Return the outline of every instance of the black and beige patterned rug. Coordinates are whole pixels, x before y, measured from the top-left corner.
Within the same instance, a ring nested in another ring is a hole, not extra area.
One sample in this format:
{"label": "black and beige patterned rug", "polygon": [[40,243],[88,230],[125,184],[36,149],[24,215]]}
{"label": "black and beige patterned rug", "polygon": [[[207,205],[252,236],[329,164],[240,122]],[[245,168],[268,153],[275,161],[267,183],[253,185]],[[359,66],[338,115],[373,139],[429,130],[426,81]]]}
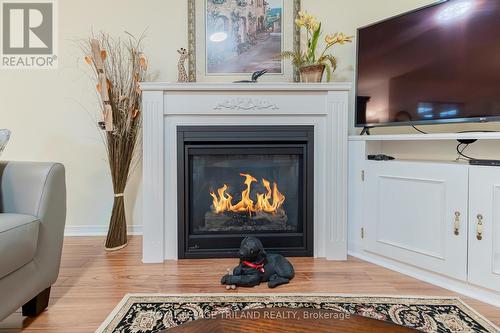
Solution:
{"label": "black and beige patterned rug", "polygon": [[437,298],[395,297],[373,296],[368,297],[321,294],[289,295],[277,294],[268,295],[246,294],[216,294],[184,295],[130,294],[125,296],[112,313],[96,332],[101,333],[144,333],[157,332],[184,324],[190,321],[205,318],[212,318],[216,315],[232,313],[238,311],[270,307],[289,308],[308,308],[334,310],[382,320],[412,328],[425,332],[472,332],[476,333],[487,332],[500,332],[498,328],[459,299],[455,298]]}

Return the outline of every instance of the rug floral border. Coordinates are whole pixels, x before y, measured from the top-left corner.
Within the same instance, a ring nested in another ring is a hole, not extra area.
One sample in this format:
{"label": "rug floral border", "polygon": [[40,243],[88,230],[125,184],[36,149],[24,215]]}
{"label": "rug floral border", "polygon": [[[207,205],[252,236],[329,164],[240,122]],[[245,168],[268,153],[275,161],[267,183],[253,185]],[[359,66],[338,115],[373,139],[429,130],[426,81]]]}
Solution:
{"label": "rug floral border", "polygon": [[492,332],[500,332],[500,329],[487,319],[457,297],[440,297],[392,296],[369,295],[371,296],[329,294],[245,294],[151,294],[127,294],[123,298],[95,333],[112,333],[116,327],[134,304],[139,303],[185,303],[210,302],[225,303],[248,302],[270,303],[285,302],[293,303],[294,302],[323,303],[327,302],[338,303],[360,303],[383,304],[426,305],[442,305],[455,306],[465,313],[478,323]]}

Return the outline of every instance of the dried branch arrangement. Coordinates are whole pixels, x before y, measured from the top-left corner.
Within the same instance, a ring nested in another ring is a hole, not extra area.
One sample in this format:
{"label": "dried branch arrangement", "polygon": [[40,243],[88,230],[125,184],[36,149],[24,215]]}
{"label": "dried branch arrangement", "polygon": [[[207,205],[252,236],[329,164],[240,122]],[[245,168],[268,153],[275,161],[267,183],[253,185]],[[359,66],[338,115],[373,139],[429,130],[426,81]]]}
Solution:
{"label": "dried branch arrangement", "polygon": [[139,87],[139,82],[144,81],[147,73],[147,59],[141,51],[142,37],[137,39],[130,35],[125,39],[113,39],[108,35],[103,33],[82,43],[81,47],[85,55],[85,62],[92,68],[100,101],[102,115],[101,120],[98,124],[103,131],[115,196],[105,249],[109,251],[119,250],[127,245],[127,229],[124,204],[124,193],[133,162],[136,156],[141,126],[141,91]]}

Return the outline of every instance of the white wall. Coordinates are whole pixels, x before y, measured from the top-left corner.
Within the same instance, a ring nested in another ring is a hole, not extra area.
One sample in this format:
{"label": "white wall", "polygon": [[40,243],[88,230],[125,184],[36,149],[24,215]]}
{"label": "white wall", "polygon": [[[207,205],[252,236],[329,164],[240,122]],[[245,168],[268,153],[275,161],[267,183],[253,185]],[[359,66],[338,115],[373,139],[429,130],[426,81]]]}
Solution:
{"label": "white wall", "polygon": [[[99,111],[94,86],[88,76],[88,70],[77,45],[78,41],[88,37],[92,31],[105,31],[117,36],[125,31],[138,35],[147,29],[147,38],[145,46],[152,69],[159,80],[172,80],[176,78],[176,49],[186,45],[187,27],[186,21],[187,1],[174,0],[58,0],[59,14],[59,66],[58,70],[18,71],[0,71],[0,128],[10,128],[14,133],[1,159],[40,161],[58,161],[65,164],[67,175],[68,209],[67,225],[78,231],[81,226],[92,227],[84,230],[104,231],[109,219],[113,199],[111,182],[104,148],[96,123]],[[129,222],[140,224],[141,206],[138,194],[141,170],[140,165],[134,174],[126,194],[127,213]]]}
{"label": "white wall", "polygon": [[[76,230],[85,226],[97,231],[104,231],[109,219],[112,202],[112,191],[105,153],[96,125],[98,114],[97,99],[77,44],[78,40],[88,37],[91,31],[106,31],[115,36],[125,31],[138,35],[147,29],[145,48],[156,80],[173,81],[177,78],[177,54],[176,49],[187,45],[187,0],[59,0],[59,69],[49,71],[0,71],[0,128],[10,128],[13,132],[12,138],[2,158],[15,160],[56,161],[64,163],[67,169],[68,205],[67,225]],[[355,35],[356,28],[432,2],[428,0],[303,0],[303,8],[319,18],[328,32],[341,31]],[[142,225],[140,197],[141,170],[139,165],[126,192],[127,215],[130,223]],[[351,81],[354,76],[355,52],[354,44],[338,49],[339,69],[336,76],[336,80]]]}

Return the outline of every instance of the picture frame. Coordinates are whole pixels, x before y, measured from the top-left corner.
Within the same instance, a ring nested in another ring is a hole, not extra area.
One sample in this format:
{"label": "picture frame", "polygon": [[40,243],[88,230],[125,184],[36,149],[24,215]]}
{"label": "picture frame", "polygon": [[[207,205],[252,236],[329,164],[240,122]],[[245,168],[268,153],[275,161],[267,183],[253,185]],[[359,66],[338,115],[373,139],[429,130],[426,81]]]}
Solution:
{"label": "picture frame", "polygon": [[262,77],[262,81],[277,81],[281,82],[292,81],[298,82],[298,73],[291,63],[279,58],[279,53],[286,50],[300,50],[300,29],[295,25],[295,21],[301,8],[301,0],[188,0],[188,37],[189,67],[188,74],[190,82],[229,82],[250,79],[253,72],[260,70],[267,69],[268,73]]}

